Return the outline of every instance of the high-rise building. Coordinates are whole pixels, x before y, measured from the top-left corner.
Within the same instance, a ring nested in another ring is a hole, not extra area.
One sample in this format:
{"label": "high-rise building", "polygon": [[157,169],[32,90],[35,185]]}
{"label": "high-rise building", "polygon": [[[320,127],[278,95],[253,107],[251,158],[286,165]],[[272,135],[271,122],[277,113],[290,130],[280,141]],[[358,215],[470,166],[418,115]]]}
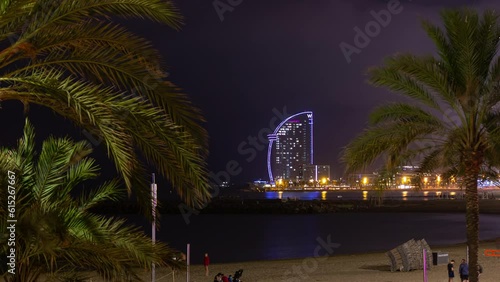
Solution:
{"label": "high-rise building", "polygon": [[330,179],[330,166],[328,165],[319,165],[309,164],[305,164],[301,166],[302,170],[302,180],[306,182],[306,183],[311,181],[317,182],[321,181],[325,179],[329,181]]}
{"label": "high-rise building", "polygon": [[300,181],[302,174],[301,166],[305,164],[313,164],[313,113],[310,111],[304,111],[293,115],[287,118],[280,123],[272,134],[268,134],[269,143],[267,160],[267,164],[270,181],[272,184],[279,179],[287,181]]}

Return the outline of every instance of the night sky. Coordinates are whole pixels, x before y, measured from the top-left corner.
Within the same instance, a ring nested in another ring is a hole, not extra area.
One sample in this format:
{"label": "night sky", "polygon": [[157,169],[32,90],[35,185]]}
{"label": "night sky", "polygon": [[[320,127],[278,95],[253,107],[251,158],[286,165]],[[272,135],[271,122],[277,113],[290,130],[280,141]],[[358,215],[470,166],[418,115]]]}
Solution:
{"label": "night sky", "polygon": [[[459,0],[402,0],[386,26],[356,53],[352,54],[349,64],[339,46],[342,42],[355,46],[355,27],[362,29],[374,19],[371,13],[389,9],[386,0],[221,0],[217,2],[240,4],[223,13],[223,21],[215,9],[213,0],[176,0],[177,4],[185,18],[185,25],[181,31],[173,31],[166,27],[151,23],[131,23],[131,28],[150,40],[160,50],[167,64],[170,79],[188,93],[196,105],[201,108],[207,120],[206,127],[210,135],[209,169],[215,173],[225,170],[226,163],[233,160],[239,163],[242,172],[230,180],[237,183],[262,178],[267,180],[265,162],[266,150],[256,150],[256,158],[238,152],[238,146],[251,147],[240,143],[247,142],[249,137],[265,131],[276,112],[291,114],[309,109],[315,113],[315,163],[332,165],[332,174],[338,178],[344,172],[338,160],[341,150],[366,124],[369,112],[382,103],[400,98],[384,89],[378,89],[366,84],[368,67],[381,64],[384,57],[400,52],[423,54],[435,52],[433,46],[420,27],[419,17],[437,22],[440,8],[466,5],[479,9],[500,7],[497,1]],[[46,110],[35,108],[29,114],[35,125],[39,139],[49,134],[62,135],[68,133],[77,138],[83,138],[80,129],[73,128],[70,123]],[[22,108],[18,102],[2,103],[0,114],[1,128],[0,145],[12,145],[22,132]],[[113,168],[104,161],[99,161],[106,168]],[[105,148],[101,145],[96,154],[104,152]]]}

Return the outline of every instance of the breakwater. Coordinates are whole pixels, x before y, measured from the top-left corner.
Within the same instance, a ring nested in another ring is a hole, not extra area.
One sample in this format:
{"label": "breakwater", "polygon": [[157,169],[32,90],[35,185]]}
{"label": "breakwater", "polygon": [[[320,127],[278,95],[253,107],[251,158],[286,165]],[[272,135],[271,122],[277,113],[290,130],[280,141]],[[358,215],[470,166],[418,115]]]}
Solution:
{"label": "breakwater", "polygon": [[[314,214],[348,212],[441,212],[458,213],[465,212],[465,200],[461,199],[451,199],[411,201],[389,199],[382,202],[375,198],[366,200],[264,200],[229,198],[215,198],[202,209],[196,210],[201,214]],[[140,213],[140,209],[137,204],[133,203],[104,206],[95,211],[101,213],[128,214],[135,213]],[[500,200],[490,199],[480,200],[480,213],[500,214]],[[163,202],[159,210],[161,214],[180,214],[179,206],[180,202],[174,201]]]}

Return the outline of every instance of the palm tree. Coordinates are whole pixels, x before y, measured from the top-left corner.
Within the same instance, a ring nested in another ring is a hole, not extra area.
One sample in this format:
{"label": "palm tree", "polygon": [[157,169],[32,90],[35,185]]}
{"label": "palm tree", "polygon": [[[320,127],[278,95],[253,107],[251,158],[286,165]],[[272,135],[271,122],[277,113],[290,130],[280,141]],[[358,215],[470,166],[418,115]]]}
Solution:
{"label": "palm tree", "polygon": [[[24,137],[20,139],[16,150],[0,149],[0,174],[5,175],[14,175],[10,184],[16,189],[15,197],[16,241],[16,275],[11,275],[4,270],[4,280],[9,281],[36,281],[43,276],[51,278],[77,277],[80,270],[95,271],[102,277],[109,280],[120,279],[140,280],[133,267],[150,268],[152,263],[162,266],[179,267],[178,263],[172,260],[173,252],[168,246],[162,243],[157,243],[153,246],[150,239],[137,228],[125,225],[125,220],[96,214],[91,210],[101,203],[109,201],[116,201],[126,194],[126,189],[121,189],[118,180],[112,180],[90,191],[82,187],[82,182],[96,177],[99,170],[93,159],[88,157],[93,150],[87,141],[75,142],[67,138],[56,139],[51,137],[43,142],[40,154],[36,155],[33,128],[27,121],[24,131]],[[6,236],[0,239],[2,258],[7,257],[9,248]],[[7,201],[0,201],[0,214],[9,214]],[[7,199],[7,189],[1,189],[0,198]],[[1,230],[7,230],[5,217],[0,224]],[[2,186],[7,188],[7,179],[3,177]]]}
{"label": "palm tree", "polygon": [[417,56],[409,54],[401,54],[388,58],[383,67],[376,67],[370,70],[370,81],[376,86],[383,86],[408,98],[407,102],[397,102],[382,106],[371,113],[369,127],[346,147],[342,157],[349,171],[365,167],[379,157],[384,158],[390,168],[411,161],[420,163],[421,173],[430,172],[439,168],[445,173],[461,176],[466,190],[466,216],[467,244],[469,248],[470,281],[477,281],[478,244],[479,232],[479,208],[477,184],[480,171],[494,168],[498,163],[500,147],[500,113],[498,109],[500,97],[499,93],[500,61],[496,56],[500,38],[500,29],[497,21],[499,16],[492,11],[487,11],[481,16],[470,9],[444,10],[441,15],[444,24],[443,28],[423,20],[423,28],[436,45],[439,56]]}
{"label": "palm tree", "polygon": [[193,205],[204,203],[209,197],[205,163],[207,138],[206,133],[200,123],[203,119],[199,111],[179,89],[168,81],[158,53],[146,40],[132,33],[119,22],[120,18],[131,18],[148,19],[176,29],[181,25],[182,18],[170,0],[6,0],[0,2],[0,46],[6,46],[0,53],[0,101],[17,100],[24,104],[27,112],[31,103],[47,107],[81,127],[91,136],[100,136],[109,156],[113,160],[129,191],[134,190],[143,205],[149,201],[144,163],[138,160],[144,159],[168,179],[181,197]]}

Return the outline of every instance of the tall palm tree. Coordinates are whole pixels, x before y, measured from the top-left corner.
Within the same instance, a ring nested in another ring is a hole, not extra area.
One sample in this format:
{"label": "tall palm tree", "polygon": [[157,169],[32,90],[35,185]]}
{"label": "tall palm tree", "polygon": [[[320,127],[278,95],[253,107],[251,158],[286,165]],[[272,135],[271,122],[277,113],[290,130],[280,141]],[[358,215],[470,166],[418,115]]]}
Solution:
{"label": "tall palm tree", "polygon": [[120,18],[148,19],[176,29],[181,25],[182,18],[171,1],[159,0],[2,0],[0,4],[0,46],[5,46],[0,52],[0,101],[20,100],[28,110],[30,103],[47,107],[81,127],[88,133],[101,138],[109,156],[113,160],[129,191],[134,190],[143,204],[149,201],[143,163],[138,160],[143,159],[152,164],[169,180],[180,196],[193,205],[205,202],[209,197],[205,164],[207,137],[200,123],[203,119],[199,111],[179,89],[168,81],[158,52],[144,39],[131,32],[119,22]]}
{"label": "tall palm tree", "polygon": [[[107,280],[124,279],[139,280],[136,267],[150,268],[152,263],[162,266],[180,267],[178,263],[172,260],[174,253],[168,246],[162,243],[157,243],[153,246],[150,238],[138,229],[124,224],[126,220],[94,214],[91,210],[101,203],[108,201],[115,201],[126,195],[126,189],[121,189],[118,180],[112,180],[90,191],[82,187],[82,182],[96,177],[99,170],[93,159],[88,157],[93,150],[87,141],[75,142],[67,138],[56,139],[52,137],[44,141],[39,156],[35,151],[34,130],[27,121],[24,131],[24,135],[15,150],[0,149],[0,174],[12,176],[10,185],[16,189],[14,218],[17,219],[15,249],[16,255],[15,276],[6,271],[4,262],[2,266],[5,281],[38,281],[40,277],[58,279],[78,276],[79,270],[94,271]],[[6,199],[9,194],[6,188],[0,190],[0,214],[9,214],[9,207]],[[2,236],[0,240],[3,260],[9,254],[8,237]],[[0,228],[7,231],[7,220],[1,219]],[[2,187],[7,187],[7,177],[2,177]]]}
{"label": "tall palm tree", "polygon": [[471,282],[477,281],[479,222],[478,179],[481,170],[490,170],[497,165],[500,148],[500,113],[498,109],[500,98],[499,86],[500,70],[500,59],[496,56],[500,38],[500,29],[498,23],[498,15],[491,11],[487,11],[481,16],[472,10],[461,9],[457,10],[446,10],[441,13],[443,28],[423,20],[423,28],[436,45],[439,56],[417,56],[409,54],[396,55],[387,59],[384,66],[370,69],[370,82],[377,86],[383,86],[408,98],[407,102],[392,103],[381,107],[371,113],[370,126],[346,147],[342,156],[349,171],[362,168],[380,157],[386,158],[387,164],[393,167],[411,160],[420,163],[421,172],[429,172],[439,168],[445,173],[452,172],[456,175],[462,177],[466,192],[466,231],[469,253]]}

